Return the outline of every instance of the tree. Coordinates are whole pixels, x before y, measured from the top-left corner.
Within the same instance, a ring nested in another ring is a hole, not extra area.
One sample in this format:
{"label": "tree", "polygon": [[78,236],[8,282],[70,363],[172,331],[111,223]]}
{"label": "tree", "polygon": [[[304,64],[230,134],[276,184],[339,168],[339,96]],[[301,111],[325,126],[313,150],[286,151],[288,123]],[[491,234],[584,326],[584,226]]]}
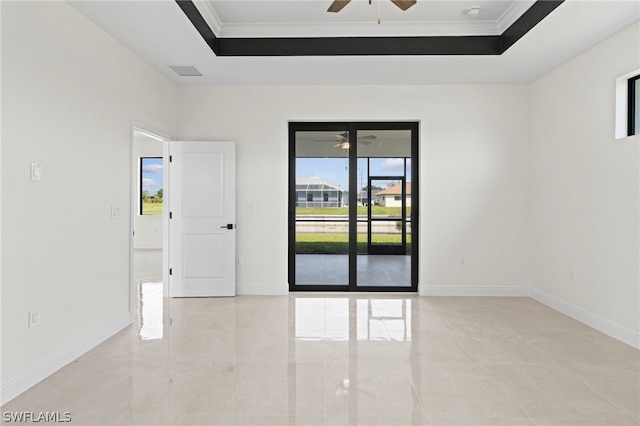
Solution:
{"label": "tree", "polygon": [[[386,189],[381,187],[374,185],[371,187],[372,191],[376,191]],[[368,185],[364,187],[363,186],[362,191],[367,191],[368,189]]]}
{"label": "tree", "polygon": [[163,189],[161,188],[159,189],[158,189],[156,193],[155,198],[161,202],[163,199]]}

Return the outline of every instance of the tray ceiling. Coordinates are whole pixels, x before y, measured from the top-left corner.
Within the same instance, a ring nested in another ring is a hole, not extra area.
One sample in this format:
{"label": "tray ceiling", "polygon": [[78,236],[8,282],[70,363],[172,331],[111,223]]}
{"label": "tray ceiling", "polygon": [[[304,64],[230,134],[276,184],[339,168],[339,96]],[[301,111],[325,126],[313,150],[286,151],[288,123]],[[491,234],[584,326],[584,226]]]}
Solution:
{"label": "tray ceiling", "polygon": [[[446,54],[414,55],[410,54],[324,55],[297,56],[243,55],[218,55],[180,7],[182,3],[192,5],[210,32],[220,41],[255,47],[255,43],[286,43],[302,39],[330,40],[334,43],[348,44],[348,38],[366,38],[372,47],[387,43],[394,37],[420,38],[445,38],[449,49],[456,38],[497,38],[533,7],[533,1],[510,1],[420,0],[404,13],[388,0],[380,0],[381,25],[376,23],[377,1],[353,0],[338,14],[325,12],[331,1],[303,0],[280,1],[276,0],[185,1],[179,0],[113,1],[71,0],[71,5],[165,76],[179,85],[376,85],[473,84],[519,84],[533,81],[594,45],[640,19],[640,2],[633,0],[566,0],[530,29],[503,53],[477,54]],[[171,67],[192,67],[198,72],[179,76]],[[464,15],[464,10],[479,5],[482,12],[475,18]]]}
{"label": "tray ceiling", "polygon": [[[328,13],[327,9],[331,2],[326,0],[276,1],[241,0],[237,1],[199,1],[193,2],[218,37],[291,37],[424,36],[499,35],[515,22],[522,14],[534,4],[536,0],[506,0],[450,1],[418,0],[416,4],[404,12],[388,0],[372,0],[371,4],[366,0],[353,0],[338,13]],[[475,17],[464,12],[477,7],[480,13]],[[382,21],[377,24],[378,16]]]}

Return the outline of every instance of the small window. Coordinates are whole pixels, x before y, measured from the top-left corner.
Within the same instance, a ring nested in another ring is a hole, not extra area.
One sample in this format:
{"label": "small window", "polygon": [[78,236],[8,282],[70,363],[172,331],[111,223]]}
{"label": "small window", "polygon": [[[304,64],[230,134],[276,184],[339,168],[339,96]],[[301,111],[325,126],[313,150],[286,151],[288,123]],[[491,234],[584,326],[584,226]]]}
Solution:
{"label": "small window", "polygon": [[400,195],[395,195],[394,198],[395,201],[400,201],[402,200],[402,196]]}
{"label": "small window", "polygon": [[307,200],[308,202],[312,202],[313,200],[313,194],[312,192],[308,192],[307,195]]}
{"label": "small window", "polygon": [[140,215],[161,215],[163,204],[163,158],[159,157],[140,157]]}
{"label": "small window", "polygon": [[627,109],[628,113],[627,124],[628,128],[627,135],[630,136],[639,134],[640,130],[640,75],[633,77],[628,80],[628,107]]}
{"label": "small window", "polygon": [[329,193],[327,192],[323,192],[323,200],[324,202],[328,202],[329,200]]}

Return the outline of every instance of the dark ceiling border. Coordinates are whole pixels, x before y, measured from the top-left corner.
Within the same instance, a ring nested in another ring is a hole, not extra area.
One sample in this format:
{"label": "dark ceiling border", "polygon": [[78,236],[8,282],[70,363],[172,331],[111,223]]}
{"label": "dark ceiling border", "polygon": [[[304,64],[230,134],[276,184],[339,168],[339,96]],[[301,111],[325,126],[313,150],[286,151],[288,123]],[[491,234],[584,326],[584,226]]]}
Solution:
{"label": "dark ceiling border", "polygon": [[424,37],[333,37],[301,38],[227,38],[217,37],[191,0],[175,0],[179,6],[205,41],[217,56],[319,56],[368,55],[501,55],[561,4],[565,0],[538,0],[517,20],[499,36],[446,36]]}

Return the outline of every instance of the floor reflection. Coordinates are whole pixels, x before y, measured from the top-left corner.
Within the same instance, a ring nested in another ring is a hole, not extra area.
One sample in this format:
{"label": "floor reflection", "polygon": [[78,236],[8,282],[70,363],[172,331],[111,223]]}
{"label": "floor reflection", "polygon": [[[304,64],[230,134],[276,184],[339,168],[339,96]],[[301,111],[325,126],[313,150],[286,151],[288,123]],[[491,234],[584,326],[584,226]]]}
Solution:
{"label": "floor reflection", "polygon": [[411,303],[412,299],[391,299],[325,298],[310,298],[298,297],[293,299],[295,306],[295,339],[306,341],[345,341],[349,340],[384,341],[411,341]]}
{"label": "floor reflection", "polygon": [[324,340],[333,341],[344,341],[349,339],[349,299],[345,298],[294,298],[295,306],[295,336],[297,340],[320,341]]}
{"label": "floor reflection", "polygon": [[165,312],[164,306],[165,301],[163,293],[162,270],[162,250],[158,249],[138,249],[134,251],[134,277],[136,288],[137,300],[134,301],[136,305],[138,337],[142,340],[153,340],[162,339],[164,335],[164,323],[163,319]]}
{"label": "floor reflection", "polygon": [[138,284],[139,293],[138,310],[138,319],[139,329],[138,336],[143,340],[163,339],[163,317],[164,313],[163,284],[162,282],[144,282]]}
{"label": "floor reflection", "polygon": [[357,340],[376,340],[411,341],[411,300],[407,299],[379,299],[375,300],[367,299],[357,301],[357,316],[358,320],[357,335]]}
{"label": "floor reflection", "polygon": [[346,297],[308,297],[298,296],[290,299],[293,306],[294,337],[289,340],[289,367],[288,372],[289,416],[298,416],[302,407],[306,407],[312,399],[310,381],[324,382],[325,391],[319,397],[323,406],[336,420],[358,418],[364,421],[386,417],[391,412],[400,417],[393,419],[401,424],[423,415],[411,378],[420,377],[420,367],[411,362],[415,354],[412,329],[414,296],[405,298],[363,297],[350,295]]}

